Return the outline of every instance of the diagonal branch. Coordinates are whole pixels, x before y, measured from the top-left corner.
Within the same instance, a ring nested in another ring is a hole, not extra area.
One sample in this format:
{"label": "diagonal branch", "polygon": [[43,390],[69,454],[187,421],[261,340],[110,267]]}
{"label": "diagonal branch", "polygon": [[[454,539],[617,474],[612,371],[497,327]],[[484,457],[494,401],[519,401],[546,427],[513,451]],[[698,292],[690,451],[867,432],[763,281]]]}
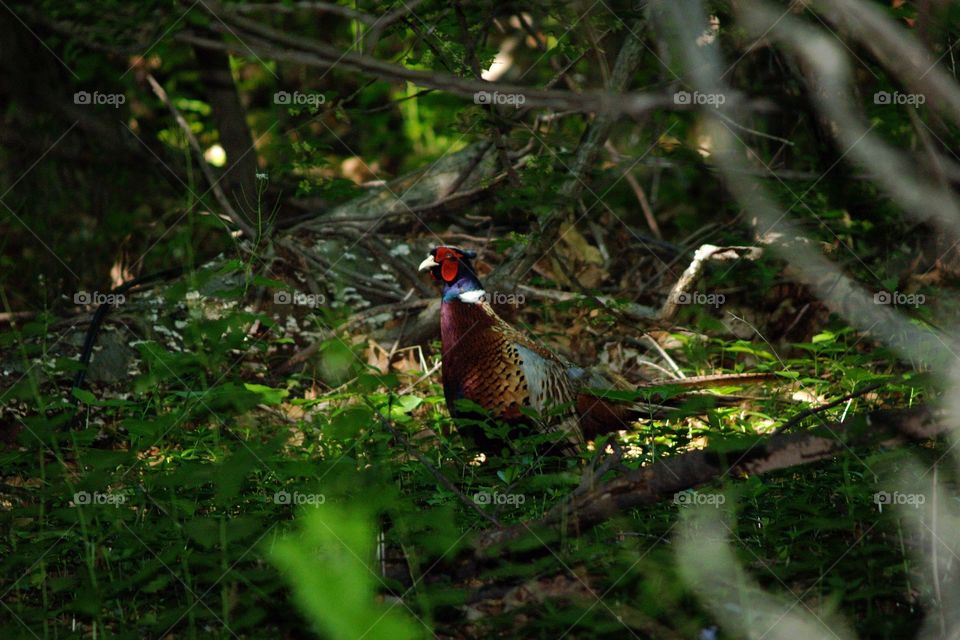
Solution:
{"label": "diagonal branch", "polygon": [[239,229],[249,238],[253,239],[257,238],[257,233],[253,228],[233,207],[220,185],[218,180],[204,159],[202,150],[189,125],[177,108],[173,105],[164,89],[151,74],[147,74],[146,79],[154,93],[168,108],[187,139],[190,146],[196,155],[198,163],[215,197],[225,212]]}

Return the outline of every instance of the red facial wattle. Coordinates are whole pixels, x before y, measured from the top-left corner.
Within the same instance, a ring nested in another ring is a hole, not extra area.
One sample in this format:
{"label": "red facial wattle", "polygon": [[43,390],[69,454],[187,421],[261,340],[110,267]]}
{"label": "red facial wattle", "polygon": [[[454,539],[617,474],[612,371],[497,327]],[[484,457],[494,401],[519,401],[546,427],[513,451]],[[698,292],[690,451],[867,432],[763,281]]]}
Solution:
{"label": "red facial wattle", "polygon": [[459,268],[457,259],[453,257],[448,257],[441,260],[441,276],[444,282],[451,283],[457,279]]}

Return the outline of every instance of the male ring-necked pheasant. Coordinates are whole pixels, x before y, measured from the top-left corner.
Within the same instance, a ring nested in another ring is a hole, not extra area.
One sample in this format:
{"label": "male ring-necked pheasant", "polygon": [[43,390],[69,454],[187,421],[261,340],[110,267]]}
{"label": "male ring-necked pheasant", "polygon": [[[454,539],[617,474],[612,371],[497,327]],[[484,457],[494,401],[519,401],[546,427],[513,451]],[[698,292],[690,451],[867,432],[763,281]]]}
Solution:
{"label": "male ring-necked pheasant", "polygon": [[[458,406],[459,400],[469,400],[483,408],[489,416],[509,424],[558,434],[558,439],[576,445],[601,434],[624,428],[644,413],[634,404],[603,399],[597,390],[625,390],[630,388],[624,381],[572,364],[512,327],[498,316],[489,303],[484,289],[472,266],[474,252],[451,246],[437,246],[419,266],[420,271],[429,270],[442,289],[441,311],[442,379],[446,403],[453,417],[469,417]],[[682,381],[691,384],[735,379],[744,381],[757,375],[707,376]],[[478,433],[475,438],[484,450],[499,444]]]}

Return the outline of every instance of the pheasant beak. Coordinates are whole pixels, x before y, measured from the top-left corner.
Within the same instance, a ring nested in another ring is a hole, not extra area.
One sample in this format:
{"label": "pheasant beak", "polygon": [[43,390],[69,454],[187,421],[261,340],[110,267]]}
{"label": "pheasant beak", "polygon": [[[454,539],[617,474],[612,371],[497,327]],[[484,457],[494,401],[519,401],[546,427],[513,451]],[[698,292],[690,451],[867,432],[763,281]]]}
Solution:
{"label": "pheasant beak", "polygon": [[426,259],[421,262],[417,270],[421,272],[431,269],[435,267],[440,266],[438,262],[437,263],[432,255],[428,255]]}

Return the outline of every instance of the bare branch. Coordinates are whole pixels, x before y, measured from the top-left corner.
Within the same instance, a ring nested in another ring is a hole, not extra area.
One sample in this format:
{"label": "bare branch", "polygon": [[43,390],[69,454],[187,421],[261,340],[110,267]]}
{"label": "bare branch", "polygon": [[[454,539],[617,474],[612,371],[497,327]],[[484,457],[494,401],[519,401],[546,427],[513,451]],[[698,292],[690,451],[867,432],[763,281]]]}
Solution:
{"label": "bare branch", "polygon": [[742,20],[755,33],[767,33],[802,59],[813,72],[807,80],[811,85],[810,93],[819,110],[834,124],[829,130],[848,155],[878,177],[877,183],[895,199],[905,213],[923,221],[935,221],[943,232],[957,236],[957,229],[960,224],[960,207],[953,193],[935,180],[931,180],[897,149],[882,140],[855,107],[851,87],[852,75],[848,59],[842,47],[832,35],[789,17],[782,17],[778,11],[757,3],[742,12]]}
{"label": "bare branch", "polygon": [[[905,315],[889,305],[878,304],[873,294],[848,277],[806,238],[788,216],[790,209],[782,210],[759,182],[748,174],[750,149],[715,112],[724,109],[736,109],[732,102],[703,110],[708,116],[707,125],[714,144],[713,156],[730,189],[750,218],[761,241],[769,244],[787,261],[792,277],[806,285],[833,310],[842,315],[855,327],[875,335],[908,359],[933,367],[942,374],[950,369],[949,363],[957,360],[960,349],[952,337],[935,330],[922,330]],[[694,88],[701,93],[726,95],[727,88],[723,85],[719,53],[713,48],[696,46],[698,25],[707,23],[702,11],[699,18],[688,11],[680,12],[676,6],[665,3],[657,6],[663,11],[657,14],[669,30],[669,37],[679,44],[684,54]],[[776,35],[784,24],[796,27],[782,33],[784,38],[792,38],[794,34],[805,34],[804,38],[795,38],[792,45],[827,58],[810,63],[826,66],[826,75],[833,79],[832,89],[846,91],[845,87],[837,82],[837,76],[847,64],[835,50],[833,39],[819,33],[810,33],[807,25],[795,25],[792,18],[759,3],[752,3],[747,20],[751,30],[761,33],[766,29]],[[882,186],[890,188],[889,180],[902,184],[903,178],[881,174]],[[869,155],[855,143],[850,153]],[[873,154],[885,154],[887,150],[870,147]],[[835,109],[833,104],[822,104],[823,109]],[[864,158],[865,164],[873,163],[877,158]],[[923,202],[917,206],[926,207],[931,203]],[[793,205],[802,203],[802,195]],[[936,215],[953,215],[940,211]],[[896,165],[904,164],[896,157]]]}
{"label": "bare branch", "polygon": [[417,85],[441,90],[472,100],[477,92],[492,92],[509,93],[523,96],[527,107],[549,108],[562,111],[594,112],[615,115],[638,115],[657,108],[676,109],[688,107],[678,104],[667,94],[588,92],[578,95],[573,93],[494,83],[439,73],[411,69],[351,51],[346,52],[335,46],[288,34],[241,16],[213,1],[206,3],[215,14],[234,28],[229,28],[217,22],[210,26],[226,35],[241,38],[237,43],[222,42],[190,32],[179,33],[175,38],[193,45],[228,51],[241,57],[253,54],[263,58],[326,68],[336,67],[369,74],[382,79],[396,81],[408,81]]}
{"label": "bare branch", "polygon": [[660,316],[663,321],[670,321],[676,314],[679,306],[683,301],[683,296],[687,295],[702,273],[707,261],[711,260],[726,261],[733,261],[742,259],[755,260],[759,258],[762,253],[762,249],[755,247],[719,247],[705,243],[695,252],[693,260],[675,284],[665,301],[661,311]]}

